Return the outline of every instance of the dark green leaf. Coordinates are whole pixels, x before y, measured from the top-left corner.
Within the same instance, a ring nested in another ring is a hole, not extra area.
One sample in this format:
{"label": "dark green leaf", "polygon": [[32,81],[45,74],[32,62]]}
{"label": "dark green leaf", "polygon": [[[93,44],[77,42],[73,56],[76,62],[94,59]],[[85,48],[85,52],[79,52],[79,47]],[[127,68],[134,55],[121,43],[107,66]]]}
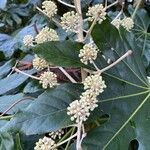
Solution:
{"label": "dark green leaf", "polygon": [[40,85],[32,81],[28,83],[25,87],[23,91],[23,93],[28,93],[26,94],[31,93],[33,93],[44,90],[40,88]]}
{"label": "dark green leaf", "polygon": [[137,43],[140,48],[141,53],[146,59],[146,61],[144,61],[146,65],[146,66],[150,65],[150,56],[149,58],[150,54],[150,32],[148,30],[150,26],[150,17],[146,11],[147,10],[141,9],[139,9],[136,13],[134,20],[135,24],[135,26],[133,30],[134,35],[135,33]]}
{"label": "dark green leaf", "polygon": [[61,42],[48,42],[41,44],[38,45],[34,48],[34,52],[45,59],[45,60],[51,64],[54,64],[58,66],[69,67],[85,67],[85,65],[81,63],[78,56],[79,52],[79,51],[82,47],[82,44],[77,43],[75,42],[67,41],[63,41]]}
{"label": "dark green leaf", "polygon": [[[0,99],[0,112],[4,112],[6,110],[16,102],[24,98],[28,96],[26,96],[22,93],[14,95],[1,96]],[[32,101],[33,100],[28,98],[23,101],[17,104],[11,109],[9,109],[11,110],[6,113],[8,114],[12,114],[16,112],[21,109],[22,110],[26,108]]]}
{"label": "dark green leaf", "polygon": [[[21,74],[20,73],[18,74],[19,73],[15,73],[11,75],[10,76],[5,78],[1,80],[0,81],[0,86],[1,84],[0,89],[0,95],[5,94],[5,93],[10,91],[16,88],[26,81],[29,77]],[[31,74],[35,73],[37,71],[33,69],[32,70],[26,71],[26,73]]]}
{"label": "dark green leaf", "polygon": [[14,150],[14,145],[13,136],[10,134],[6,132],[7,133],[3,132],[5,133],[0,133],[0,149],[3,150]]}
{"label": "dark green leaf", "polygon": [[34,101],[26,110],[17,113],[14,117],[2,130],[10,130],[14,131],[15,130],[19,130],[26,134],[27,135],[40,134],[56,130],[64,127],[71,124],[70,118],[67,114],[66,109],[69,104],[74,100],[75,100],[80,97],[79,96],[82,90],[81,86],[76,84],[64,84],[55,88],[47,90],[36,99]]}
{"label": "dark green leaf", "polygon": [[13,66],[14,62],[13,64],[14,61],[13,60],[9,60],[9,61],[5,63],[5,64],[0,67],[0,79],[6,76],[10,71]]}

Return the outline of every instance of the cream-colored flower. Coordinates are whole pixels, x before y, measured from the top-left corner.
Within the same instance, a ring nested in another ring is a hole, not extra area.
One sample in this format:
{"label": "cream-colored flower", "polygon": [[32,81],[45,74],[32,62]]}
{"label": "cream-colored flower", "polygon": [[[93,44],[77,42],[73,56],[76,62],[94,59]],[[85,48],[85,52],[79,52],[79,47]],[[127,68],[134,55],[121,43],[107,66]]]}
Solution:
{"label": "cream-colored flower", "polygon": [[61,139],[62,135],[64,134],[64,130],[62,129],[52,132],[50,132],[49,135],[52,139],[58,139],[56,138]]}
{"label": "cream-colored flower", "polygon": [[101,24],[104,19],[105,21],[106,17],[106,11],[102,4],[98,4],[96,5],[91,7],[90,6],[86,15],[88,16],[88,20],[91,21],[95,20],[96,17],[99,24]]}
{"label": "cream-colored flower", "polygon": [[134,22],[132,18],[128,17],[126,17],[121,21],[121,25],[128,31],[131,30],[134,26]]}
{"label": "cream-colored flower", "polygon": [[42,8],[43,10],[42,11],[50,18],[52,18],[56,13],[57,15],[57,7],[55,3],[51,1],[47,0],[45,0],[42,4]]}
{"label": "cream-colored flower", "polygon": [[35,54],[35,59],[34,57],[32,64],[33,62],[33,67],[38,70],[41,70],[47,67],[48,67],[48,63],[43,59],[41,58],[36,55]]}
{"label": "cream-colored flower", "polygon": [[68,32],[77,32],[77,29],[79,25],[79,18],[80,18],[78,14],[73,11],[69,12],[68,12],[63,15],[63,17],[61,17],[61,22],[62,28]]}
{"label": "cream-colored flower", "polygon": [[23,42],[26,47],[30,47],[33,46],[33,41],[34,39],[32,35],[27,35],[23,38]]}
{"label": "cream-colored flower", "polygon": [[119,19],[115,19],[110,23],[117,28],[118,30],[121,24],[121,20]]}
{"label": "cream-colored flower", "polygon": [[46,137],[42,138],[44,139],[39,139],[38,143],[37,141],[36,143],[36,147],[35,145],[34,150],[57,150],[57,148],[53,148],[53,149],[51,148],[56,146],[56,145],[55,141],[53,139]]}
{"label": "cream-colored flower", "polygon": [[58,85],[57,80],[57,75],[52,72],[48,71],[46,72],[45,72],[41,74],[39,83],[41,83],[43,88],[46,89],[49,87],[51,88],[57,85]]}
{"label": "cream-colored flower", "polygon": [[106,88],[105,81],[102,80],[102,76],[99,75],[101,74],[97,74],[89,76],[88,76],[83,83],[84,84],[84,88],[85,90],[89,89],[95,93],[97,95],[98,95],[104,91],[104,88]]}
{"label": "cream-colored flower", "polygon": [[79,53],[80,60],[81,62],[87,65],[89,60],[90,63],[97,58],[97,54],[99,50],[97,48],[94,44],[90,43],[88,44],[86,44],[82,47],[84,48],[80,50],[80,55]]}
{"label": "cream-colored flower", "polygon": [[98,108],[98,103],[97,105],[98,100],[96,99],[97,95],[91,90],[86,90],[85,93],[84,91],[80,97],[80,101],[84,107],[89,108],[89,110],[93,111],[97,106]]}
{"label": "cream-colored flower", "polygon": [[38,44],[49,41],[58,41],[59,39],[59,38],[56,31],[47,27],[44,27],[35,38],[35,42]]}
{"label": "cream-colored flower", "polygon": [[84,107],[84,105],[78,100],[76,100],[72,102],[67,109],[68,110],[67,113],[69,115],[71,115],[71,120],[74,121],[75,119],[76,123],[78,123],[82,121],[86,121],[90,114],[89,109],[88,107]]}

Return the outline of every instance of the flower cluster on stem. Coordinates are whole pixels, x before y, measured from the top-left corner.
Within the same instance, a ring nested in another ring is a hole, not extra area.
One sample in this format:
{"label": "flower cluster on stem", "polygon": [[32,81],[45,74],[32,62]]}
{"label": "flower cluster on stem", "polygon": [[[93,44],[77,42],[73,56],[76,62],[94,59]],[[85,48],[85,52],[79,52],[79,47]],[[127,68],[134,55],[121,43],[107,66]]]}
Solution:
{"label": "flower cluster on stem", "polygon": [[48,67],[48,63],[43,59],[39,57],[36,55],[35,54],[35,58],[34,58],[32,63],[34,68],[38,70],[41,70],[47,67]]}
{"label": "flower cluster on stem", "polygon": [[43,73],[42,73],[39,78],[40,79],[39,83],[41,83],[43,88],[46,89],[49,87],[51,88],[57,85],[58,85],[57,80],[57,75],[50,71],[48,71]]}
{"label": "flower cluster on stem", "polygon": [[82,47],[84,48],[80,50],[80,55],[79,53],[80,60],[81,62],[87,65],[89,61],[91,63],[93,63],[91,62],[97,58],[97,54],[99,50],[97,48],[95,44],[91,43],[88,44],[86,44]]}
{"label": "flower cluster on stem", "polygon": [[59,129],[59,130],[52,132],[49,133],[49,135],[53,140],[54,138],[54,140],[58,138],[58,139],[62,139],[61,138],[64,133],[64,130],[63,129]]}
{"label": "flower cluster on stem", "polygon": [[40,141],[36,142],[36,147],[35,145],[34,150],[57,150],[57,148],[52,149],[52,147],[56,146],[56,145],[55,141],[51,138],[49,138],[45,136],[44,138],[38,140]]}
{"label": "flower cluster on stem", "polygon": [[78,27],[79,25],[79,21],[80,17],[79,17],[78,13],[76,13],[73,11],[69,12],[68,12],[63,15],[63,17],[61,17],[61,22],[62,28],[68,32],[77,32]]}
{"label": "flower cluster on stem", "polygon": [[57,7],[57,6],[53,1],[47,0],[43,2],[42,5],[42,11],[50,18],[52,18],[56,13],[57,15],[57,10],[58,12]]}
{"label": "flower cluster on stem", "polygon": [[88,16],[88,20],[90,21],[94,21],[96,18],[96,22],[97,20],[100,25],[104,19],[105,21],[106,17],[106,10],[103,6],[102,4],[98,4],[96,5],[95,5],[91,7],[90,6],[86,15]]}
{"label": "flower cluster on stem", "polygon": [[120,18],[116,18],[111,22],[112,26],[113,24],[118,30],[120,26],[121,26],[127,30],[128,31],[130,31],[134,26],[134,22],[132,18],[130,17],[125,17],[121,20]]}

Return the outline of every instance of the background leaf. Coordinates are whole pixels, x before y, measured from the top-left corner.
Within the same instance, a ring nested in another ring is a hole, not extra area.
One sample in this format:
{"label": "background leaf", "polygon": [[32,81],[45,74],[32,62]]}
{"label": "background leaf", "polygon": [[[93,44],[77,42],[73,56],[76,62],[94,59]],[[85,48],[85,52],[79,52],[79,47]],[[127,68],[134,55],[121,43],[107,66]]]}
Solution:
{"label": "background leaf", "polygon": [[26,134],[27,135],[40,134],[52,131],[57,130],[71,124],[70,118],[67,114],[66,109],[69,104],[74,100],[75,100],[80,97],[79,96],[82,90],[82,87],[78,85],[74,84],[62,84],[55,88],[47,90],[36,99],[34,101],[31,105],[28,106],[26,110],[18,112],[10,122],[2,129],[3,131],[18,130]]}
{"label": "background leaf", "polygon": [[1,1],[0,2],[0,9],[4,9],[6,7],[7,1],[8,0],[3,0]]}
{"label": "background leaf", "polygon": [[[1,80],[0,81],[0,86],[1,84],[0,91],[0,95],[5,94],[5,93],[10,91],[16,88],[27,80],[29,77],[21,74],[19,73],[15,73],[11,75],[10,76],[5,78]],[[36,73],[36,70],[32,69],[33,70],[24,71],[29,74],[33,74]]]}

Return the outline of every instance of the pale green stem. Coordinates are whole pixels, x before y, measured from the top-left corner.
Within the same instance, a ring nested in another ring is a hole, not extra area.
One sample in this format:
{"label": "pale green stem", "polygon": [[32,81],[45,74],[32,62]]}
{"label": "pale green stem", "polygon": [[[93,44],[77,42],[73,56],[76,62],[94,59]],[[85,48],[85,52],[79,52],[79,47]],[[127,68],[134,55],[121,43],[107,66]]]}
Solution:
{"label": "pale green stem", "polygon": [[[66,148],[65,146],[65,150],[68,150],[68,148],[70,144],[71,140],[70,139],[67,143]],[[73,130],[72,131],[71,136],[73,135],[75,131],[75,127],[71,129]]]}
{"label": "pale green stem", "polygon": [[132,18],[133,20],[139,7],[142,1],[143,0],[139,0],[138,4],[137,4],[135,9],[132,15]]}
{"label": "pale green stem", "polygon": [[12,118],[14,116],[12,115],[8,116],[2,116],[1,115],[0,120],[8,120]]}
{"label": "pale green stem", "polygon": [[73,83],[77,83],[68,73],[63,67],[58,67],[69,80]]}
{"label": "pale green stem", "polygon": [[33,76],[22,71],[14,67],[12,69],[17,72],[29,77],[33,79],[39,80],[41,79],[35,76]]}

